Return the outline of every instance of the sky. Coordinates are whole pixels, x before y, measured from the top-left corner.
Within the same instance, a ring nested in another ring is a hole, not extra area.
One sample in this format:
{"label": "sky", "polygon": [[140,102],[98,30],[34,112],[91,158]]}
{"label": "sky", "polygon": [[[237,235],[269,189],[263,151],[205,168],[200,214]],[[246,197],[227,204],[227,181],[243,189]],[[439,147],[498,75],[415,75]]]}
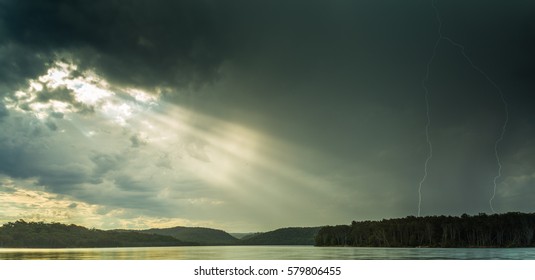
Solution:
{"label": "sky", "polygon": [[440,0],[382,1],[254,1],[238,0],[132,1],[0,0],[0,223],[18,220],[63,222],[104,229],[185,226],[213,227],[231,232],[253,232],[293,226],[314,226],[410,216],[474,214],[535,211],[535,46],[535,4],[529,1],[444,1]]}

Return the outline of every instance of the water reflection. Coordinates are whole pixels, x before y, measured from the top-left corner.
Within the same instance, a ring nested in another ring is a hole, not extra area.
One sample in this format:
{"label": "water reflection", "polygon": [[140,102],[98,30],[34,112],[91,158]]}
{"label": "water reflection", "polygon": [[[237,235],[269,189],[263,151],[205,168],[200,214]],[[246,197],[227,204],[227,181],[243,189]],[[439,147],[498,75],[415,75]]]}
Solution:
{"label": "water reflection", "polygon": [[152,247],[130,248],[87,248],[65,249],[0,249],[0,259],[13,259],[17,260],[36,259],[59,260],[321,260],[325,259],[346,260],[363,260],[380,259],[384,260],[425,259],[535,259],[535,248],[404,248],[350,248],[342,247],[332,248],[305,246],[206,246],[204,247]]}

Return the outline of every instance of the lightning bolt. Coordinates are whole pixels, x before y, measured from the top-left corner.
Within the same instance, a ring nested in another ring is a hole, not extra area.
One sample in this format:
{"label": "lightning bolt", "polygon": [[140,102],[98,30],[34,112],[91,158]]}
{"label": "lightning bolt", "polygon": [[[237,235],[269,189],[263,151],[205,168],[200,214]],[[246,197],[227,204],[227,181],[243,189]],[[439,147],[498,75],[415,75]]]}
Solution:
{"label": "lightning bolt", "polygon": [[425,162],[424,169],[424,175],[419,184],[418,195],[419,193],[418,208],[418,216],[420,216],[421,210],[421,189],[427,177],[428,169],[428,164],[432,156],[432,145],[429,136],[430,118],[429,107],[429,92],[426,85],[429,79],[431,65],[436,55],[436,51],[442,40],[449,42],[452,45],[460,49],[460,52],[465,59],[471,66],[475,70],[481,74],[496,90],[499,94],[500,99],[504,107],[505,118],[501,130],[500,136],[496,139],[494,147],[494,153],[498,167],[497,175],[493,179],[493,193],[489,201],[489,205],[493,213],[496,213],[492,203],[496,195],[497,182],[501,175],[502,166],[498,150],[498,146],[503,139],[506,131],[509,119],[509,113],[508,104],[503,93],[496,83],[490,78],[488,74],[475,64],[467,54],[464,46],[450,38],[442,34],[442,22],[435,0],[431,0],[432,7],[433,7],[438,25],[438,37],[434,46],[432,55],[427,64],[426,74],[422,82],[422,87],[424,88],[425,96],[427,120],[425,131],[426,131],[426,138],[429,150],[428,156]]}
{"label": "lightning bolt", "polygon": [[497,181],[501,176],[501,172],[502,166],[500,160],[500,158],[498,152],[498,146],[499,144],[503,139],[509,119],[508,105],[502,93],[501,98],[503,105],[504,103],[505,113],[505,120],[502,127],[500,136],[499,136],[495,142],[494,151],[495,149],[495,156],[497,161],[498,167],[498,172],[496,176],[494,177],[493,182],[493,194],[489,200],[489,205],[493,213],[497,212],[494,210],[492,202],[496,195]]}
{"label": "lightning bolt", "polygon": [[443,38],[460,49],[463,56],[475,70],[479,72],[497,91],[499,93],[500,99],[504,107],[505,117],[504,123],[501,128],[501,132],[498,138],[496,139],[494,147],[494,152],[496,160],[498,166],[498,170],[497,174],[493,179],[493,193],[489,201],[489,205],[493,213],[496,213],[492,203],[496,195],[497,181],[501,176],[502,165],[500,159],[498,151],[498,147],[499,143],[503,140],[507,127],[509,119],[509,115],[508,104],[506,101],[503,93],[496,83],[480,68],[476,66],[467,54],[466,54],[464,46],[458,43],[447,37]]}
{"label": "lightning bolt", "polygon": [[439,15],[438,10],[433,0],[431,2],[435,13],[438,24],[438,33],[439,35],[434,45],[433,49],[432,54],[427,64],[426,72],[425,76],[422,81],[422,88],[424,89],[424,93],[426,108],[426,124],[425,129],[426,141],[428,148],[428,154],[424,166],[424,175],[419,183],[418,194],[418,216],[419,218],[421,213],[422,193],[422,187],[426,179],[427,179],[429,162],[432,158],[432,144],[430,138],[429,130],[431,123],[430,112],[429,95],[429,91],[427,87],[427,83],[429,79],[431,68],[433,61],[436,56],[436,52],[440,42],[443,38],[441,30],[442,28],[442,22]]}

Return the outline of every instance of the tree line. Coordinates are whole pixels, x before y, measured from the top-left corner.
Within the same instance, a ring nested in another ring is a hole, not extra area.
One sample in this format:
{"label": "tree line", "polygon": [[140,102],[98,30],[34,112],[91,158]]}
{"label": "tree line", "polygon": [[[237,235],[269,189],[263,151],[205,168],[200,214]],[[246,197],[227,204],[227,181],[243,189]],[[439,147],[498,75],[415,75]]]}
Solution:
{"label": "tree line", "polygon": [[384,219],[380,221],[369,221],[353,222],[349,225],[326,226],[320,229],[315,238],[315,246],[344,246],[367,247],[530,247],[535,246],[535,213],[527,213],[511,212],[509,213],[488,215],[483,213],[472,216],[465,214],[459,217],[451,216],[433,216],[419,217],[409,216],[404,218],[390,219]]}
{"label": "tree line", "polygon": [[0,247],[19,248],[70,248],[113,247],[134,247],[157,246],[167,246],[198,245],[194,243],[183,242],[172,237],[153,234],[148,234],[126,231],[107,231],[95,229],[88,229],[84,227],[72,224],[68,225],[59,223],[27,222],[23,220],[17,221],[4,224],[0,229]]}

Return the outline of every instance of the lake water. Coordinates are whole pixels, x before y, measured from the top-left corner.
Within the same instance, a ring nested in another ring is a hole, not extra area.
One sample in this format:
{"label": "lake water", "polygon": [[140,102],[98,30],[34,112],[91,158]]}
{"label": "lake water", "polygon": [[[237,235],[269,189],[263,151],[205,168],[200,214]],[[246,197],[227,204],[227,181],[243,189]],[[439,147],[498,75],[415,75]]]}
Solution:
{"label": "lake water", "polygon": [[436,259],[440,260],[453,259],[510,259],[517,260],[526,259],[535,260],[535,248],[364,248],[342,247],[284,246],[213,246],[187,247],[152,247],[130,248],[87,248],[65,249],[10,249],[0,248],[0,259],[7,259],[24,260],[28,259],[69,260],[327,260],[331,259],[338,260],[399,260]]}

